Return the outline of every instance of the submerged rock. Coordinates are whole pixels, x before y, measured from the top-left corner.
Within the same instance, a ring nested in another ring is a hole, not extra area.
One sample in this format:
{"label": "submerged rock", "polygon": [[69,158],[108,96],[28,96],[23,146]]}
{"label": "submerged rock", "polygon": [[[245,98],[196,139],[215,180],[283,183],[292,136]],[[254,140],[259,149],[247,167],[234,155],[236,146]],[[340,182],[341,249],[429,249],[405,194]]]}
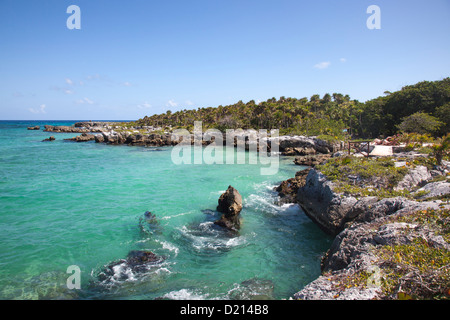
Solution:
{"label": "submerged rock", "polygon": [[160,233],[162,229],[156,217],[156,215],[149,211],[146,211],[143,217],[140,217],[139,221],[139,225],[140,229],[143,233],[149,234]]}
{"label": "submerged rock", "polygon": [[236,230],[240,229],[240,222],[239,215],[242,209],[242,197],[236,189],[231,186],[229,186],[226,192],[221,195],[218,201],[217,211],[224,213],[219,220],[215,221],[214,223],[230,230]]}
{"label": "submerged rock", "polygon": [[146,251],[132,250],[128,254],[126,259],[122,259],[118,261],[113,262],[105,267],[103,271],[97,276],[100,281],[108,283],[108,282],[121,281],[133,279],[136,275],[144,273],[154,266],[165,260],[164,258],[157,255],[150,251]]}
{"label": "submerged rock", "polygon": [[235,288],[231,290],[229,295],[232,300],[274,300],[274,284],[271,280],[252,278],[253,279],[246,280],[242,282]]}

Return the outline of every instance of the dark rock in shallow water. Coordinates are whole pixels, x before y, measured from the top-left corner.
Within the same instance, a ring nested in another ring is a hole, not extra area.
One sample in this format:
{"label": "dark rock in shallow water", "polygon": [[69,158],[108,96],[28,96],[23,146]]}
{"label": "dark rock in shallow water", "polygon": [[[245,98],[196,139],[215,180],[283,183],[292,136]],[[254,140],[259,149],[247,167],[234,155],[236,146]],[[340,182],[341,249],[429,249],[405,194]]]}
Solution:
{"label": "dark rock in shallow water", "polygon": [[40,126],[35,126],[31,127],[26,128],[29,130],[40,130]]}
{"label": "dark rock in shallow water", "polygon": [[41,141],[52,141],[56,140],[54,136],[52,136],[48,138]]}
{"label": "dark rock in shallow water", "polygon": [[156,215],[149,211],[144,212],[144,216],[139,219],[139,226],[142,232],[150,235],[155,233],[156,231],[157,233],[161,232],[161,227],[158,222]]}
{"label": "dark rock in shallow water", "polygon": [[150,251],[145,251],[133,250],[128,253],[127,259],[122,259],[118,261],[113,262],[107,266],[105,268],[98,276],[99,280],[106,283],[110,282],[127,280],[134,277],[136,274],[140,274],[144,273],[154,266],[159,264],[160,262],[164,261],[164,258],[159,256]]}
{"label": "dark rock in shallow water", "polygon": [[311,169],[306,169],[297,172],[294,178],[289,179],[282,182],[279,186],[274,189],[277,191],[280,198],[278,202],[279,205],[291,203],[297,203],[296,197],[298,192],[298,189],[304,186],[306,182],[306,178],[308,174]]}
{"label": "dark rock in shallow water", "polygon": [[224,213],[219,220],[213,222],[217,225],[221,226],[230,230],[236,230],[240,229],[240,222],[239,215],[242,209],[242,198],[238,191],[231,186],[229,186],[226,192],[221,195],[218,201],[217,211]]}

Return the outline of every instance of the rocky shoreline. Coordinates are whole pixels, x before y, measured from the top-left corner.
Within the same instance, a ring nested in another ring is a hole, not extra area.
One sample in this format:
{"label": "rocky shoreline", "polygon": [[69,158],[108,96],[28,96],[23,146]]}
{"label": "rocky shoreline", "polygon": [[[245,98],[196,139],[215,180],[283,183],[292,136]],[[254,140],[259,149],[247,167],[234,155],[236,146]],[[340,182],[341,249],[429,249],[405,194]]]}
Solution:
{"label": "rocky shoreline", "polygon": [[[450,251],[450,244],[430,226],[418,223],[403,222],[415,219],[414,215],[418,212],[449,210],[450,206],[438,198],[450,194],[450,182],[445,178],[450,170],[450,164],[446,162],[439,168],[430,169],[424,166],[413,166],[394,189],[418,194],[415,198],[397,196],[391,197],[364,196],[360,197],[338,191],[337,185],[315,167],[336,156],[343,156],[344,142],[328,142],[315,137],[293,136],[282,136],[277,139],[280,155],[295,157],[294,164],[308,167],[300,171],[292,178],[282,182],[276,189],[279,194],[279,204],[298,203],[308,217],[327,233],[335,237],[331,247],[322,259],[321,263],[322,275],[293,296],[296,299],[308,300],[313,299],[396,299],[393,295],[388,296],[380,284],[367,285],[374,276],[381,276],[386,260],[380,258],[376,252],[397,245],[409,245],[420,239],[426,242],[428,247],[446,251]],[[151,147],[174,146],[181,141],[169,132],[162,132],[153,128],[123,128],[113,123],[77,123],[73,126],[45,126],[45,132],[74,132],[82,135],[67,140],[78,142],[93,141],[97,143]],[[236,231],[240,228],[239,217],[242,200],[238,192],[231,187],[221,196],[217,210],[225,214],[214,223],[232,231]],[[237,140],[245,141],[245,149],[249,151],[250,145],[248,137],[254,132],[244,131],[234,138],[234,147],[242,146]],[[267,144],[269,152],[275,140],[266,137],[263,142]],[[201,141],[204,146],[213,142],[202,134]],[[397,160],[396,165],[402,166],[409,161]],[[221,209],[220,201],[227,204],[227,209]],[[434,181],[437,176],[445,177],[439,181]],[[444,216],[445,224],[449,224],[450,220]],[[190,142],[195,143],[193,134]]]}
{"label": "rocky shoreline", "polygon": [[[123,126],[119,123],[109,122],[79,122],[71,126],[60,126],[44,125],[44,132],[69,133],[79,133],[82,135],[67,140],[78,142],[94,141],[97,143],[103,143],[113,145],[125,145],[151,147],[174,146],[181,142],[181,136],[165,131],[160,128],[145,126]],[[253,130],[236,131],[233,135],[234,147],[244,146],[245,150],[250,150],[252,143],[255,139],[255,134],[258,144],[255,150],[259,151],[260,144],[264,143],[267,147],[269,153],[273,142],[278,142],[278,151],[281,155],[290,156],[296,156],[295,164],[302,165],[314,165],[328,158],[334,153],[343,149],[345,144],[341,141],[331,142],[320,139],[316,137],[296,136],[281,136],[277,138],[271,138],[261,137],[258,133]],[[215,141],[210,134],[202,133],[201,137],[195,137],[191,134],[191,144],[194,144],[195,138],[200,139],[203,146],[209,145]],[[226,133],[223,133],[223,145],[226,145],[227,139]]]}
{"label": "rocky shoreline", "polygon": [[[275,191],[279,192],[280,200],[299,204],[307,216],[328,234],[335,236],[333,243],[321,262],[322,275],[293,296],[297,299],[307,300],[338,299],[346,300],[387,299],[397,299],[402,287],[397,288],[397,294],[387,294],[384,282],[371,283],[373,279],[385,279],[384,269],[388,258],[380,258],[379,252],[400,245],[414,247],[414,243],[420,239],[429,248],[443,251],[445,256],[448,257],[450,245],[434,226],[418,223],[407,223],[399,221],[413,221],[418,213],[444,211],[441,223],[448,224],[450,221],[448,217],[450,206],[444,199],[450,194],[450,181],[446,178],[450,170],[450,163],[445,161],[441,167],[430,170],[424,166],[416,166],[410,169],[394,189],[410,192],[415,198],[396,197],[382,198],[375,196],[358,197],[337,191],[336,183],[330,180],[319,170],[312,168],[297,172],[296,177],[283,182]],[[420,290],[421,286],[430,287],[437,284],[431,283],[423,283],[410,290]],[[403,275],[404,282],[425,278],[420,274],[416,274],[417,279],[412,280]],[[449,283],[443,283],[439,290],[448,290]],[[448,275],[450,270],[447,266],[440,268]]]}

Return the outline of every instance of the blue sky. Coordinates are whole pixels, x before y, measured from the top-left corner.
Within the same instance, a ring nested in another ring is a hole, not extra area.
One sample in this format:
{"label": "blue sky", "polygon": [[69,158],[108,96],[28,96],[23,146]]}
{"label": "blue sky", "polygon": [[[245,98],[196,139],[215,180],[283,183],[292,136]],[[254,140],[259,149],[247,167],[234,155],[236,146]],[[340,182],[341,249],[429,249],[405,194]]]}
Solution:
{"label": "blue sky", "polygon": [[[202,0],[166,1],[135,0],[125,1],[99,0],[41,0],[37,1],[0,0],[0,120],[26,119],[33,120],[95,119],[132,120],[157,113],[202,107],[213,107],[251,100],[260,101],[282,96],[299,98],[334,92],[349,94],[352,98],[364,101],[380,96],[385,90],[395,91],[406,85],[425,80],[434,81],[450,76],[450,0],[419,1],[413,0],[341,0],[337,1],[263,0]],[[67,7],[73,4],[81,8],[81,30],[70,30],[66,27]],[[370,30],[366,27],[367,7],[377,4],[381,10],[381,30]]]}

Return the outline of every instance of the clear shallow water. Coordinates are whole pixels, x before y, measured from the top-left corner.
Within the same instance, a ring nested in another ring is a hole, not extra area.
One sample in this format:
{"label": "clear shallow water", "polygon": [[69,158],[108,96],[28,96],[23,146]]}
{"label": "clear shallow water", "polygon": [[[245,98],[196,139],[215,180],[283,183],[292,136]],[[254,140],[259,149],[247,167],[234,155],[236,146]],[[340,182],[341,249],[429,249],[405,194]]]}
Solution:
{"label": "clear shallow water", "polygon": [[[320,274],[320,257],[329,247],[331,240],[305,216],[298,206],[276,206],[276,194],[271,190],[281,181],[293,176],[300,168],[292,164],[292,159],[281,159],[280,170],[276,176],[261,176],[259,165],[174,165],[171,160],[171,148],[151,148],[103,145],[92,142],[76,143],[62,140],[77,134],[42,132],[44,124],[60,124],[69,125],[74,122],[20,122],[2,121],[0,125],[0,292],[0,299],[57,299],[64,298],[87,299],[247,299],[256,295],[278,299],[288,298]],[[220,195],[229,185],[234,186],[243,196],[242,227],[237,236],[217,228],[212,222],[220,216],[215,210]],[[106,265],[125,258],[131,250],[149,250],[160,256],[164,256],[164,260],[142,272],[134,272],[119,263],[114,267],[114,275],[105,280],[98,277]],[[67,269],[72,264],[81,268],[81,290],[66,289]],[[152,226],[143,219],[146,210],[156,214],[157,224]],[[27,131],[26,126],[41,125],[41,131]],[[52,142],[41,142],[53,134],[57,140]]]}

